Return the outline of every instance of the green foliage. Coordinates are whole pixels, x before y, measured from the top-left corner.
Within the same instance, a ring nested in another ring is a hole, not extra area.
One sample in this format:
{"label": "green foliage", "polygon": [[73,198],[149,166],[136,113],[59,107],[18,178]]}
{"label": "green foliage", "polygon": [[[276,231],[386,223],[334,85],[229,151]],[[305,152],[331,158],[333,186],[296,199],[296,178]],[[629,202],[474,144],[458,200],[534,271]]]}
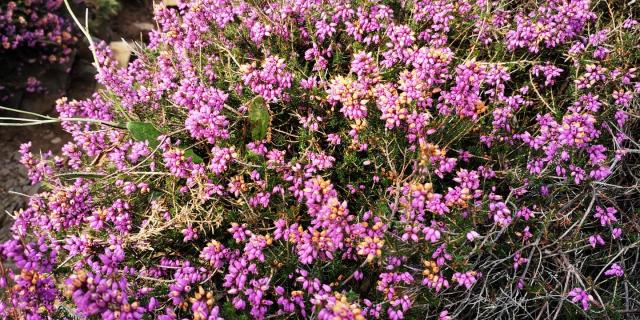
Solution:
{"label": "green foliage", "polygon": [[269,131],[271,121],[271,117],[269,107],[262,97],[257,96],[251,103],[249,107],[249,120],[251,128],[251,136],[254,141],[260,141],[266,139]]}
{"label": "green foliage", "polygon": [[[121,4],[119,0],[85,0],[85,3],[89,9],[92,15],[92,19],[89,25],[93,28],[98,28],[104,24],[108,22],[115,16],[116,16],[121,8]],[[124,0],[127,1],[135,1],[133,0]]]}
{"label": "green foliage", "polygon": [[[160,145],[160,141],[158,139],[162,134],[153,124],[149,123],[141,122],[131,121],[126,123],[126,128],[131,134],[134,139],[138,141],[147,141],[151,149],[156,149]],[[198,155],[191,149],[186,149],[184,153],[186,157],[191,157],[194,163],[203,163],[203,158]]]}

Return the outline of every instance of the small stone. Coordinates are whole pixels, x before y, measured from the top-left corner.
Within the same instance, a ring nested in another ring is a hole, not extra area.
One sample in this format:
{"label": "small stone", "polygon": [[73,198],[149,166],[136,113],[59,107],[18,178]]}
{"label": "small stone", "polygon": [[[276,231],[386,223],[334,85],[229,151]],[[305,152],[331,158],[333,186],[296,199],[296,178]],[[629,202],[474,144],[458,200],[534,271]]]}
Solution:
{"label": "small stone", "polygon": [[93,62],[85,59],[78,59],[73,67],[71,75],[72,79],[80,78],[84,80],[93,80],[98,72],[93,64]]}
{"label": "small stone", "polygon": [[62,139],[60,137],[56,137],[52,139],[51,142],[51,143],[56,144],[58,144],[62,142]]}
{"label": "small stone", "polygon": [[126,67],[128,64],[131,57],[132,53],[130,46],[124,41],[115,41],[110,43],[110,47],[113,53],[115,59],[118,63],[119,67]]}
{"label": "small stone", "polygon": [[147,22],[136,22],[138,23],[133,23],[133,26],[138,29],[142,31],[152,31],[155,27],[155,25],[151,23]]}

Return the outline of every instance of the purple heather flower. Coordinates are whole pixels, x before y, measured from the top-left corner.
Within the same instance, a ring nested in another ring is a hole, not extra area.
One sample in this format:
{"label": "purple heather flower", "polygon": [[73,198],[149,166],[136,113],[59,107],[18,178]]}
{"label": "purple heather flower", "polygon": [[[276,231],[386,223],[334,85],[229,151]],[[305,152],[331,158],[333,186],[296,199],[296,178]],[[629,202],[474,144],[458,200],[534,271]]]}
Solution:
{"label": "purple heather flower", "polygon": [[605,245],[605,242],[601,235],[597,234],[593,235],[591,235],[588,239],[588,241],[591,247],[594,248],[598,245],[602,245],[601,246]]}
{"label": "purple heather flower", "polygon": [[283,62],[286,60],[274,56],[266,57],[259,70],[256,64],[246,65],[242,66],[242,79],[245,85],[251,88],[253,92],[260,95],[267,101],[272,102],[282,99],[284,95],[284,90],[290,88],[292,84],[292,76],[286,69],[287,65]]}
{"label": "purple heather flower", "polygon": [[615,264],[612,264],[609,270],[605,271],[605,273],[604,273],[606,276],[621,277],[624,275],[624,271],[622,267],[617,263],[613,263]]}
{"label": "purple heather flower", "polygon": [[473,230],[469,232],[466,235],[467,240],[471,242],[475,241],[475,239],[480,237],[480,234],[477,232]]}
{"label": "purple heather flower", "polygon": [[569,293],[568,295],[571,299],[572,302],[576,304],[580,304],[583,310],[588,310],[589,308],[590,300],[591,302],[594,298],[590,295],[589,295],[587,291],[581,288],[573,288]]}
{"label": "purple heather flower", "polygon": [[617,239],[621,237],[622,233],[622,229],[620,228],[613,228],[612,231],[612,237],[613,239]]}
{"label": "purple heather flower", "polygon": [[473,271],[467,271],[469,272],[462,273],[458,272],[454,273],[452,279],[458,283],[458,285],[466,287],[468,289],[470,289],[475,283],[481,275],[480,273]]}
{"label": "purple heather flower", "polygon": [[612,224],[613,222],[617,221],[617,219],[615,215],[618,211],[616,209],[612,207],[608,207],[605,209],[599,206],[596,206],[594,217],[600,220],[600,224],[603,226],[607,226]]}

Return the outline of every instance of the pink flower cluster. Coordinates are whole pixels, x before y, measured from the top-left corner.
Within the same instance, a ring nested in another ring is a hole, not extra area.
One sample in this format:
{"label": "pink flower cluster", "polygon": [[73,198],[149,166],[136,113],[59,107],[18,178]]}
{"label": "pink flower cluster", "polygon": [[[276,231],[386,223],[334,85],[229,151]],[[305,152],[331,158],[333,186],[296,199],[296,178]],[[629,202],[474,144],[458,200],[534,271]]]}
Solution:
{"label": "pink flower cluster", "polygon": [[0,76],[0,102],[5,101],[14,94],[13,90],[20,90],[24,88],[26,92],[40,92],[44,90],[37,77],[24,75],[24,69],[35,63],[54,64],[62,64],[68,62],[71,58],[78,38],[72,24],[71,20],[64,14],[63,1],[57,0],[32,0],[28,1],[4,1],[0,6],[0,61],[3,65],[3,72],[10,71],[8,76]]}
{"label": "pink flower cluster", "polygon": [[[615,14],[586,0],[556,0],[527,5],[494,1],[421,0],[408,2],[279,0],[259,5],[243,0],[181,1],[176,8],[159,5],[154,14],[158,25],[145,52],[126,68],[118,68],[105,45],[95,45],[103,89],[85,101],[58,101],[61,125],[72,137],[59,154],[31,152],[29,143],[19,149],[32,183],[42,183],[43,190],[30,198],[29,206],[16,212],[10,240],[0,244],[0,252],[1,316],[23,315],[31,319],[55,318],[61,305],[77,316],[116,319],[233,319],[237,318],[404,319],[435,317],[443,320],[472,315],[485,319],[522,315],[565,318],[599,314],[624,307],[614,292],[634,277],[629,267],[637,233],[633,178],[638,96],[637,57],[631,51],[640,34],[639,24],[616,17],[599,21],[599,15]],[[5,260],[15,264],[19,272],[4,272]],[[567,298],[579,308],[565,308]]]}

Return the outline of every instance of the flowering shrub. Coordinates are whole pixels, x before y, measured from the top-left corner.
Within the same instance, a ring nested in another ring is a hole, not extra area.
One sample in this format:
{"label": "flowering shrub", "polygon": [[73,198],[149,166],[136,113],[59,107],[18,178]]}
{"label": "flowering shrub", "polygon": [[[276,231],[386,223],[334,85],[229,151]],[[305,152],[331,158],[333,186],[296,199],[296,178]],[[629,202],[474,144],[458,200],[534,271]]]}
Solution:
{"label": "flowering shrub", "polygon": [[[30,0],[26,1],[5,1],[0,6],[0,61],[3,74],[0,78],[0,101],[7,100],[16,90],[24,88],[28,92],[41,92],[46,90],[36,75],[21,76],[30,72],[24,70],[30,65],[37,64],[41,69],[48,65],[55,64],[65,64],[72,58],[78,39],[76,31],[70,18],[66,14],[63,0]],[[70,3],[82,3],[94,10],[90,21],[92,26],[97,26],[116,13],[119,5],[118,0],[69,0]]]}
{"label": "flowering shrub", "polygon": [[[64,64],[69,60],[78,39],[75,35],[71,21],[63,15],[63,0],[31,0],[29,1],[6,1],[0,5],[0,53],[3,71],[11,70],[0,78],[0,100],[6,100],[15,88],[24,85],[16,76],[21,73],[25,65],[35,63],[57,63]],[[31,92],[42,90],[38,79],[30,76],[26,81],[26,91]]]}
{"label": "flowering shrub", "polygon": [[12,238],[1,246],[0,257],[16,265],[16,272],[2,264],[2,315],[33,319],[72,316],[112,319],[232,319],[299,318],[342,319],[565,318],[573,316],[604,318],[639,308],[637,260],[639,240],[637,170],[638,65],[640,26],[623,3],[558,0],[534,2],[426,0],[414,1],[288,1],[260,2],[203,0],[179,2],[178,8],[157,7],[155,15],[159,28],[150,35],[151,42],[126,69],[119,69],[105,45],[94,46],[103,90],[84,102],[61,99],[57,106],[63,128],[74,137],[58,154],[33,155],[27,143],[20,149],[31,180],[45,187],[24,210],[15,213]]}
{"label": "flowering shrub", "polygon": [[72,50],[72,46],[78,40],[73,35],[72,26],[67,18],[63,17],[60,12],[62,1],[58,0],[33,0],[31,1],[9,1],[0,7],[0,30],[2,50],[23,50],[21,54],[34,54],[33,58],[53,63],[66,61]]}

